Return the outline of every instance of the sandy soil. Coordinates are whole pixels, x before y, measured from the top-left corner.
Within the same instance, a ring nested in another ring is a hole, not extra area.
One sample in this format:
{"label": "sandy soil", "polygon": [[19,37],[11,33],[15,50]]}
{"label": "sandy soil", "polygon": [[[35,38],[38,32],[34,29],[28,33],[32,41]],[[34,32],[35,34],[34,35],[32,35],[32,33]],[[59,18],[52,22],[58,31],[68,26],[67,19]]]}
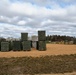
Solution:
{"label": "sandy soil", "polygon": [[5,52],[0,52],[0,57],[8,57],[6,58],[14,57],[18,57],[31,56],[35,57],[49,55],[57,55],[70,54],[76,54],[76,45],[70,45],[56,44],[47,44],[47,50],[45,51],[39,51],[33,48],[32,47],[31,51],[17,51],[13,52],[15,51]]}

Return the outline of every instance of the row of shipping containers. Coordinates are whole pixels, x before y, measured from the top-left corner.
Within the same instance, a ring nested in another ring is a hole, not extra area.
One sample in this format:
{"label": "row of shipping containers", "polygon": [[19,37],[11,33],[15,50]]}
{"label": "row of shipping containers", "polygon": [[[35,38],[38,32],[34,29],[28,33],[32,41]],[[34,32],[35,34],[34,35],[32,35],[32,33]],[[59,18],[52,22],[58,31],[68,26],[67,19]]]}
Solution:
{"label": "row of shipping containers", "polygon": [[4,52],[13,50],[14,51],[30,51],[32,47],[33,48],[37,48],[35,49],[42,51],[42,50],[46,50],[46,42],[45,35],[45,31],[38,31],[38,39],[36,40],[37,39],[29,41],[28,38],[28,33],[21,33],[21,40],[19,41],[15,41],[7,42],[9,41],[1,42],[0,43],[0,51]]}
{"label": "row of shipping containers", "polygon": [[[41,50],[46,50],[46,42],[44,41],[38,41],[34,42],[30,41],[22,41],[24,42],[18,41],[9,42],[5,41],[7,42],[1,42],[0,45],[0,51],[4,52],[9,51],[30,51],[32,47],[33,48],[36,48],[38,50],[43,51]],[[33,44],[34,44],[34,45],[33,46]]]}

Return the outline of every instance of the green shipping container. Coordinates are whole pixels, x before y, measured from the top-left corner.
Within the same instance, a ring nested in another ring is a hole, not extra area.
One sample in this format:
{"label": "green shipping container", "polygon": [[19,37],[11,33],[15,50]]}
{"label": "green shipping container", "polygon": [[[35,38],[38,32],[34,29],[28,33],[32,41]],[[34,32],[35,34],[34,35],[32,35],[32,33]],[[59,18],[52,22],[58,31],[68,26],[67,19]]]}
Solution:
{"label": "green shipping container", "polygon": [[46,49],[46,41],[38,41],[38,50],[43,51],[47,50]]}
{"label": "green shipping container", "polygon": [[28,33],[21,33],[21,41],[27,41],[28,39]]}
{"label": "green shipping container", "polygon": [[46,40],[46,36],[44,35],[46,35],[45,32],[46,31],[38,31],[38,41],[45,41]]}
{"label": "green shipping container", "polygon": [[30,51],[31,49],[31,41],[23,41],[22,44],[24,52],[25,51]]}
{"label": "green shipping container", "polygon": [[1,50],[2,52],[6,52],[9,51],[9,42],[1,42]]}
{"label": "green shipping container", "polygon": [[13,41],[13,51],[21,51],[21,41]]}

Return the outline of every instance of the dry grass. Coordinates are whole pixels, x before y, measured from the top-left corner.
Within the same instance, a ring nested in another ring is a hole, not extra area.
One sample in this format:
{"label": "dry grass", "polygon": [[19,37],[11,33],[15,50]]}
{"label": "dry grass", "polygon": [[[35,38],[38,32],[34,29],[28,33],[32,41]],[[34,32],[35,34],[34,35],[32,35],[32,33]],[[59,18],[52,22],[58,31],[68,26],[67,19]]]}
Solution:
{"label": "dry grass", "polygon": [[58,74],[14,74],[17,75],[76,75],[76,72],[72,72],[74,73],[70,73]]}
{"label": "dry grass", "polygon": [[32,75],[37,74],[62,74],[66,75],[63,73],[71,73],[75,72],[76,74],[76,54],[71,55],[73,54],[69,55],[62,55],[52,56],[38,57],[21,57],[17,58],[19,57],[13,58],[0,58],[0,75],[12,75],[19,74],[17,75],[22,74],[26,74],[24,75],[28,74]]}
{"label": "dry grass", "polygon": [[[74,73],[70,73],[58,74],[32,74],[35,75],[76,75],[76,72],[72,72]],[[20,75],[26,75],[24,74],[19,74]],[[28,75],[33,75],[31,74],[25,74]],[[17,74],[17,75],[18,75],[18,74]]]}
{"label": "dry grass", "polygon": [[0,52],[0,57],[8,57],[6,58],[15,57],[20,57],[29,56],[36,57],[50,55],[48,56],[53,55],[60,55],[69,54],[67,55],[72,54],[76,54],[76,45],[70,45],[56,44],[47,44],[47,50],[45,51],[39,51],[33,48],[34,49],[30,49],[32,50],[27,52],[25,51],[20,51],[12,52],[14,51],[6,52]]}

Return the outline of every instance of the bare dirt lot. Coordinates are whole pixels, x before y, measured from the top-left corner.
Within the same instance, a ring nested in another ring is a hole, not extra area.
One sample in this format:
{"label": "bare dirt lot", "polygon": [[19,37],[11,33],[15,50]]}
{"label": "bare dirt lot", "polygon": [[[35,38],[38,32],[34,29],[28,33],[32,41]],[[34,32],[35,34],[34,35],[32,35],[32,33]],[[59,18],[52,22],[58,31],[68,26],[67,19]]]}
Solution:
{"label": "bare dirt lot", "polygon": [[4,52],[0,52],[0,57],[8,57],[6,58],[14,57],[18,57],[31,56],[36,57],[50,55],[58,55],[71,54],[76,54],[76,45],[70,45],[56,44],[47,44],[47,50],[45,51],[39,51],[33,48],[32,47],[31,51],[16,51]]}

